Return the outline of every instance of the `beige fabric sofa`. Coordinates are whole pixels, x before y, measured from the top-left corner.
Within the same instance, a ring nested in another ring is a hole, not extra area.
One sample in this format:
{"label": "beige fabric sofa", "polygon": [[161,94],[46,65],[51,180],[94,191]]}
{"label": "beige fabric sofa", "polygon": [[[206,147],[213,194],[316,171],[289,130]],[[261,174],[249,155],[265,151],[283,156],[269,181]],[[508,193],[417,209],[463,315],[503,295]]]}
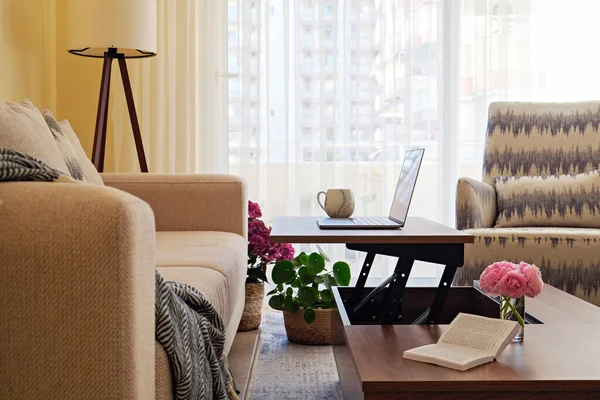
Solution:
{"label": "beige fabric sofa", "polygon": [[533,262],[540,267],[545,281],[596,305],[600,305],[600,229],[585,227],[529,226],[521,227],[497,227],[498,205],[494,178],[498,176],[541,176],[582,173],[600,169],[600,102],[550,103],[521,103],[497,102],[490,105],[484,157],[484,167],[482,181],[466,178],[459,179],[457,190],[457,227],[475,235],[475,243],[465,247],[465,265],[457,271],[457,284],[471,284],[491,262],[502,260]]}
{"label": "beige fabric sofa", "polygon": [[226,353],[230,349],[243,309],[247,251],[247,201],[244,181],[234,176],[213,175],[103,174],[104,186],[75,183],[0,183],[0,190],[0,361],[0,399],[172,399],[173,383],[166,352],[154,341],[154,270],[156,266],[166,279],[187,283],[199,289],[211,302],[222,317],[227,328]]}

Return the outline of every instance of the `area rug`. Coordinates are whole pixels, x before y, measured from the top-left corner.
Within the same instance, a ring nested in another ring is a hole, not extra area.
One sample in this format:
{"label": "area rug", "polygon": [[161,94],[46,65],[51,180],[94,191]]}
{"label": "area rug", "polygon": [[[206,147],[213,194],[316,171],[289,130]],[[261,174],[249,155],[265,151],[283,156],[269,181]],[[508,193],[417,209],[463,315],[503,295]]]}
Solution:
{"label": "area rug", "polygon": [[307,400],[343,400],[333,353],[331,346],[305,346],[287,342],[282,313],[265,308],[263,314],[263,321],[261,325],[261,334],[259,351],[254,363],[250,379],[248,393],[245,400],[261,400],[265,399],[292,400],[300,399]]}

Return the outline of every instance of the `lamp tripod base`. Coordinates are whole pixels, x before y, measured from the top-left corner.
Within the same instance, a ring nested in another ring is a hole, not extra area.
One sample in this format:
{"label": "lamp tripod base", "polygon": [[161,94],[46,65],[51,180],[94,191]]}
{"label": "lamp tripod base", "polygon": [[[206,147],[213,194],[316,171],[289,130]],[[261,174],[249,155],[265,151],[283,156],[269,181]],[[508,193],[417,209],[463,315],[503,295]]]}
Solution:
{"label": "lamp tripod base", "polygon": [[142,141],[140,128],[135,107],[132,90],[124,54],[116,52],[116,49],[109,49],[109,51],[104,53],[104,59],[98,106],[92,156],[92,162],[99,173],[103,172],[105,155],[107,125],[111,72],[113,59],[117,59],[119,64],[127,104],[132,127],[133,134],[141,172],[148,172],[148,168]]}

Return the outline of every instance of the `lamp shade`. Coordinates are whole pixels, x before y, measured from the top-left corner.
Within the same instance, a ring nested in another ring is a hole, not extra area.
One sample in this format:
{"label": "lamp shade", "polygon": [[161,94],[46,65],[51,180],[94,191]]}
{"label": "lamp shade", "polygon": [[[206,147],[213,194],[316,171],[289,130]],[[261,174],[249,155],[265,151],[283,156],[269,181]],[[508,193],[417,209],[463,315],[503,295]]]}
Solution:
{"label": "lamp shade", "polygon": [[154,56],[157,52],[157,0],[68,0],[68,51],[73,54],[91,57],[104,57],[104,53],[111,49],[129,58]]}

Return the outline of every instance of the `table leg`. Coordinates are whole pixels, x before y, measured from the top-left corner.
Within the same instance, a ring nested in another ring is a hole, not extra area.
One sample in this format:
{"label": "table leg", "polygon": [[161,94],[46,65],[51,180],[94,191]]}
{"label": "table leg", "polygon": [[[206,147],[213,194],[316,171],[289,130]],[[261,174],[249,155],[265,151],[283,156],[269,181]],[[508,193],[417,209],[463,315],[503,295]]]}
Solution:
{"label": "table leg", "polygon": [[376,253],[372,252],[368,252],[364,262],[354,290],[353,291],[350,307],[347,306],[347,309],[350,309],[360,302],[362,292],[364,288],[374,260]]}
{"label": "table leg", "polygon": [[413,259],[403,258],[399,258],[394,273],[396,277],[390,284],[383,314],[381,320],[381,325],[389,325],[396,321],[401,320],[402,301],[405,287],[411,271],[414,261]]}

